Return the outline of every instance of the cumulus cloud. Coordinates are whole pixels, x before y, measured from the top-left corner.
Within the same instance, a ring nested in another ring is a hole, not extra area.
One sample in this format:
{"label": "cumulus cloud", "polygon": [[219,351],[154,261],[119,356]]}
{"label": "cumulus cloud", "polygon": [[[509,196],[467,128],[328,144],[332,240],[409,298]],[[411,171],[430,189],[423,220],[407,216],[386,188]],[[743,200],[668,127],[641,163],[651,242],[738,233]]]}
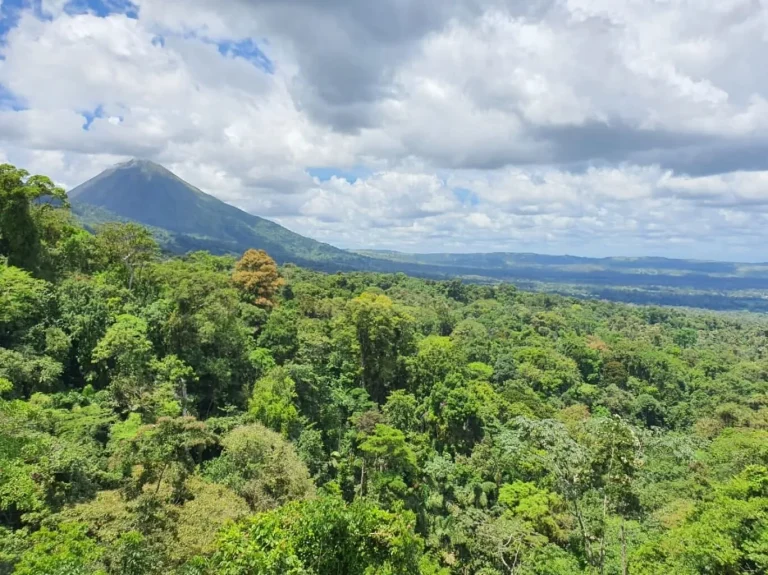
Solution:
{"label": "cumulus cloud", "polygon": [[0,139],[3,157],[72,187],[117,161],[136,156],[154,159],[205,191],[298,231],[341,246],[434,251],[522,250],[607,255],[659,255],[760,259],[768,202],[768,76],[762,73],[768,10],[754,0],[648,2],[644,0],[462,0],[455,2],[412,0],[331,0],[323,3],[306,0],[45,0],[36,7],[0,1]]}
{"label": "cumulus cloud", "polygon": [[[351,184],[338,178],[312,191],[300,214],[279,219],[297,230],[319,219],[323,222],[321,238],[349,247],[377,246],[415,251],[496,251],[508,249],[554,253],[606,253],[637,256],[654,253],[672,256],[696,255],[709,258],[747,257],[759,243],[768,239],[763,227],[768,220],[764,190],[768,172],[745,172],[706,177],[679,176],[657,166],[643,167],[626,165],[591,169],[578,173],[551,168],[506,168],[489,173],[481,170],[455,171],[444,181],[420,182],[412,173],[386,172]],[[414,199],[409,195],[415,183],[419,190],[430,190]],[[472,190],[469,202],[456,190]]]}

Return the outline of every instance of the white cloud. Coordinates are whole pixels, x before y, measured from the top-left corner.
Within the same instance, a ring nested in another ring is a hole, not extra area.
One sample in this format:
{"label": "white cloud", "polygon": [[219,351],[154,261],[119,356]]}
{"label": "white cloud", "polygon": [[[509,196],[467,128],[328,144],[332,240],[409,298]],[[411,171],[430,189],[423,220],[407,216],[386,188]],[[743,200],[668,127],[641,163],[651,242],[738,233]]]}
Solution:
{"label": "white cloud", "polygon": [[[751,0],[647,2],[643,0],[544,0],[523,4],[477,0],[456,3],[388,0],[372,4],[350,0],[308,1],[139,0],[139,16],[71,14],[63,0],[45,0],[43,20],[27,9],[0,49],[0,97],[15,104],[0,106],[0,140],[7,159],[72,187],[116,161],[137,155],[159,161],[198,187],[246,209],[277,220],[302,233],[343,246],[438,250],[531,250],[593,254],[655,254],[760,259],[768,202],[768,80],[760,71],[766,44],[767,9]],[[362,175],[357,180],[312,178],[307,170],[314,167],[353,168]],[[244,39],[256,44],[271,62],[268,70],[237,47]]]}
{"label": "white cloud", "polygon": [[[507,168],[490,174],[480,171],[456,172],[446,181],[419,182],[416,188],[410,187],[420,178],[411,173],[392,172],[378,173],[353,184],[339,178],[317,183],[293,208],[301,214],[280,217],[280,221],[295,229],[314,229],[317,236],[347,247],[363,247],[369,245],[427,251],[457,251],[536,250],[551,253],[572,253],[641,255],[651,253],[681,256],[748,258],[756,243],[768,239],[763,227],[768,219],[768,211],[743,206],[731,198],[734,178],[740,190],[753,190],[762,203],[768,201],[768,194],[760,192],[768,172],[754,172],[699,178],[676,176],[658,167],[622,166],[618,168],[590,169],[580,174],[564,173],[555,169],[531,169]],[[473,191],[479,200],[476,206],[462,204],[452,191],[458,188]],[[425,191],[414,198],[413,189]]]}

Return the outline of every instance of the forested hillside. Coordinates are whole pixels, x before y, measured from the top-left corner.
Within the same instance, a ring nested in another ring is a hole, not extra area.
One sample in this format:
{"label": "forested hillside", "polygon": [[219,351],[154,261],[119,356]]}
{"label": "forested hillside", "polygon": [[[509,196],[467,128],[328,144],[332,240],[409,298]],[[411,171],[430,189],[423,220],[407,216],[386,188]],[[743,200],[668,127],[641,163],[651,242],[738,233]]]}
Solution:
{"label": "forested hillside", "polygon": [[252,249],[239,258],[197,252],[181,257],[163,256],[149,231],[133,223],[104,224],[93,235],[73,223],[63,194],[51,181],[0,165],[0,573],[31,575],[263,574],[276,575],[470,575],[675,575],[765,573],[768,568],[768,322],[760,315],[733,317],[522,292],[508,284],[486,286],[362,272],[328,275],[292,266],[278,268],[267,254]]}

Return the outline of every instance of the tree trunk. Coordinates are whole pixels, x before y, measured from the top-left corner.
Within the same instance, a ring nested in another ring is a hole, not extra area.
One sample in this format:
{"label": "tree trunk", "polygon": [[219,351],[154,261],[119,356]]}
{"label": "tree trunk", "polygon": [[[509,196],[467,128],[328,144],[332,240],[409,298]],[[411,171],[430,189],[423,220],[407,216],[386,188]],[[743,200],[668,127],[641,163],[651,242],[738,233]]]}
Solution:
{"label": "tree trunk", "polygon": [[187,403],[188,403],[187,388],[185,380],[181,380],[181,384],[180,388],[181,394],[182,414],[185,418],[188,414]]}
{"label": "tree trunk", "polygon": [[606,524],[607,506],[608,497],[606,493],[603,500],[602,529],[599,560],[600,562],[600,571],[601,575],[603,575],[604,571],[605,557],[605,548],[606,532],[607,528]]}
{"label": "tree trunk", "polygon": [[365,460],[363,457],[362,464],[361,476],[360,485],[360,495],[362,496],[364,495],[365,481]]}
{"label": "tree trunk", "polygon": [[572,500],[573,505],[575,514],[580,527],[586,555],[589,562],[592,563],[593,559],[591,547],[583,520],[583,518],[577,501],[574,496]]}
{"label": "tree trunk", "polygon": [[622,575],[628,575],[628,568],[626,554],[626,544],[624,523],[624,519],[622,516],[620,531],[622,550],[621,548],[622,556]]}

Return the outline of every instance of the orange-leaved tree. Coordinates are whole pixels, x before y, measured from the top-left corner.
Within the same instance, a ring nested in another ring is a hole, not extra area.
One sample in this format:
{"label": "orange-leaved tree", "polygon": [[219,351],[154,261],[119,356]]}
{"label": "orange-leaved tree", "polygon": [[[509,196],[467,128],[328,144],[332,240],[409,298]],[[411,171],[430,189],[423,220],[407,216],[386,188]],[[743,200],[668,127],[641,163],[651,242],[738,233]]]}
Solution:
{"label": "orange-leaved tree", "polygon": [[256,305],[269,307],[273,304],[274,298],[281,286],[286,282],[280,277],[276,263],[264,250],[248,249],[236,263],[232,279],[233,284],[243,293],[250,297]]}

